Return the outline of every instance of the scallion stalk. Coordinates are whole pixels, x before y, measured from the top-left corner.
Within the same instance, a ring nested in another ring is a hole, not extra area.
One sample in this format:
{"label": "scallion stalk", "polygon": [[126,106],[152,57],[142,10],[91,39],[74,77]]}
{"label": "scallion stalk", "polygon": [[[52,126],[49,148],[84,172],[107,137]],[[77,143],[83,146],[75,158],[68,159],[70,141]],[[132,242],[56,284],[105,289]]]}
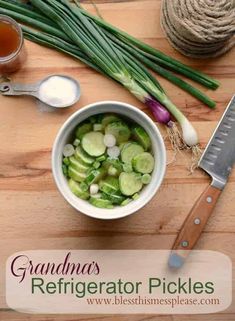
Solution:
{"label": "scallion stalk", "polygon": [[[30,25],[43,31],[49,33],[53,36],[58,36],[63,39],[70,43],[72,42],[69,37],[58,29],[56,24],[48,18],[43,15],[38,11],[35,11],[34,7],[24,4],[19,1],[13,0],[0,0],[0,10],[3,14],[7,14],[15,18],[19,21],[26,23],[30,23]],[[173,73],[157,64],[148,57],[145,52],[136,47],[132,44],[127,44],[119,39],[114,34],[110,32],[105,29],[103,29],[108,37],[116,44],[135,57],[141,62],[143,62],[146,66],[159,74],[184,90],[188,92],[195,97],[207,105],[211,108],[215,108],[215,102],[206,95],[199,90],[175,75]],[[77,9],[76,7],[70,5],[65,1],[59,1],[62,3],[66,4],[68,8]],[[90,17],[90,21],[95,22]],[[71,18],[71,12],[67,11],[70,15]],[[57,5],[60,4],[57,0]],[[48,30],[48,25],[51,27]],[[27,17],[29,18],[27,22]]]}
{"label": "scallion stalk", "polygon": [[[79,21],[76,20],[76,27],[79,27],[79,38],[77,35],[75,29],[75,19],[73,20],[71,15],[68,15],[67,10],[58,6],[57,1],[51,0],[52,7],[48,5],[48,1],[36,0],[31,0],[32,4],[37,7],[46,12],[47,16],[52,17],[62,28],[65,32],[74,42],[77,45],[103,70],[104,62],[106,66],[105,70],[115,79],[119,82],[140,100],[149,106],[153,95],[162,106],[163,104],[177,120],[181,126],[184,140],[187,145],[192,146],[198,143],[198,138],[196,132],[191,124],[187,119],[177,108],[161,90],[155,85],[154,89],[150,88],[149,89],[151,96],[141,87],[138,84],[131,73],[123,62],[123,58],[122,53],[115,49],[113,45],[108,41],[106,36],[102,29],[95,28],[94,26],[81,12],[77,11],[76,16]],[[94,55],[90,52],[96,52],[99,56],[103,55],[102,64],[99,59],[94,59]],[[93,41],[89,43],[88,39],[93,36],[99,44],[99,46],[95,46]],[[66,8],[71,8],[66,0],[60,0],[60,4],[66,4]],[[86,42],[82,42],[81,39],[86,39]],[[142,81],[141,76],[139,81]],[[110,57],[112,61],[110,64]],[[67,23],[68,20],[71,23]]]}
{"label": "scallion stalk", "polygon": [[[125,53],[122,47],[117,47],[108,37],[104,30],[93,20],[88,17],[79,9],[74,12],[74,8],[65,0],[31,0],[32,5],[40,11],[45,13],[47,19],[51,19],[61,29],[57,29],[50,24],[47,29],[45,19],[36,21],[30,16],[22,19],[22,11],[25,7],[15,15],[20,15],[21,20],[54,35],[50,41],[48,35],[41,38],[40,42],[54,47],[75,56],[78,56],[90,66],[122,84],[126,88],[136,97],[150,108],[158,122],[171,126],[172,123],[170,113],[174,116],[181,126],[185,143],[191,147],[198,143],[197,135],[194,129],[188,120],[168,98],[159,84],[136,58],[131,59],[130,52]],[[31,39],[40,38],[31,32],[24,29],[25,32]],[[73,43],[69,45],[69,49],[65,49],[65,42],[68,40]],[[58,45],[58,39],[63,39],[64,43]],[[0,4],[5,1],[0,0]]]}
{"label": "scallion stalk", "polygon": [[[100,73],[101,73],[108,77],[114,79],[110,75],[106,73],[96,65],[85,55],[75,46],[66,42],[63,40],[41,32],[36,31],[26,26],[22,26],[23,31],[26,38],[32,41],[50,48],[54,48],[69,55],[78,59]],[[127,87],[139,100],[147,105],[150,109],[153,114],[155,119],[160,123],[164,124],[170,127],[172,126],[172,123],[170,113],[157,101],[152,97],[142,88],[134,81],[131,86],[129,84]]]}
{"label": "scallion stalk", "polygon": [[116,36],[122,41],[129,45],[132,45],[141,50],[145,53],[147,57],[155,61],[162,66],[170,69],[178,73],[182,74],[191,79],[199,83],[200,83],[208,88],[215,89],[219,87],[219,82],[212,78],[199,71],[192,68],[169,56],[158,50],[145,43],[123,31],[112,25],[106,21],[98,17],[93,15],[84,9],[80,6],[76,6],[71,4],[68,4],[75,14],[79,11],[82,11],[84,15],[85,15],[94,21],[99,25],[103,27],[112,33]]}
{"label": "scallion stalk", "polygon": [[160,75],[176,85],[196,98],[211,108],[215,108],[216,104],[215,102],[202,92],[198,89],[194,87],[190,84],[182,79],[178,77],[168,70],[154,63],[144,55],[140,54],[138,50],[134,50],[132,47],[127,45],[116,38],[112,35],[108,34],[111,41],[113,41],[118,48],[121,49],[125,50],[125,54],[128,55],[128,54],[137,59],[145,65],[145,66],[154,71]]}

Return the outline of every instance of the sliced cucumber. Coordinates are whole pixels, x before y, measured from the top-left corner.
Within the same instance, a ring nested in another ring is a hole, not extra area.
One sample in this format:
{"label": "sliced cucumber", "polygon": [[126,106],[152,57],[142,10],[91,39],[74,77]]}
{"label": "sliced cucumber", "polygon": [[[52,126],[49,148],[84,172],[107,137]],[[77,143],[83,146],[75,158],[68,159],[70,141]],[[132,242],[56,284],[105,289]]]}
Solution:
{"label": "sliced cucumber", "polygon": [[103,177],[106,173],[104,169],[102,168],[98,168],[100,169],[92,170],[86,178],[85,181],[86,184],[90,185],[94,183],[96,183],[103,178]]}
{"label": "sliced cucumber", "polygon": [[123,143],[119,144],[119,148],[121,152],[123,148],[126,144],[129,144],[126,142],[121,142]]}
{"label": "sliced cucumber", "polygon": [[151,175],[149,174],[144,174],[141,178],[143,184],[147,185],[148,184],[151,182]]}
{"label": "sliced cucumber", "polygon": [[99,186],[101,191],[103,191],[105,193],[110,194],[115,193],[119,191],[119,182],[118,178],[113,177],[109,176],[110,177],[106,177],[105,180],[100,181]]}
{"label": "sliced cucumber", "polygon": [[111,194],[103,193],[102,196],[103,199],[107,199],[108,200],[113,204],[120,205],[126,198],[122,195],[120,193],[116,193],[115,195],[115,193]]}
{"label": "sliced cucumber", "polygon": [[118,159],[114,159],[108,158],[102,163],[103,168],[108,172],[108,171],[111,166],[117,169],[117,174],[116,174],[117,176],[123,171],[122,164]]}
{"label": "sliced cucumber", "polygon": [[93,205],[100,208],[113,208],[113,205],[119,205],[123,206],[139,197],[138,193],[144,185],[149,183],[151,179],[151,173],[154,168],[154,159],[151,153],[151,141],[149,136],[145,130],[136,123],[132,124],[115,113],[111,114],[99,114],[92,116],[78,125],[75,132],[76,134],[72,140],[74,144],[69,144],[65,149],[62,165],[62,169],[68,180],[71,191],[76,195],[82,199],[87,200]]}
{"label": "sliced cucumber", "polygon": [[83,163],[78,160],[73,156],[72,155],[69,159],[70,163],[70,166],[77,170],[78,172],[82,173],[86,173],[89,169],[90,167],[87,165]]}
{"label": "sliced cucumber", "polygon": [[80,185],[81,190],[84,191],[88,191],[89,187],[88,186],[85,182],[81,182]]}
{"label": "sliced cucumber", "polygon": [[99,208],[103,208],[112,209],[113,207],[112,202],[106,199],[98,198],[90,197],[89,202],[94,206]]}
{"label": "sliced cucumber", "polygon": [[134,169],[138,172],[144,174],[148,174],[152,172],[154,168],[154,158],[150,153],[146,152],[145,152],[141,154],[140,154],[133,158],[132,163]]}
{"label": "sliced cucumber", "polygon": [[88,165],[92,165],[95,160],[95,159],[91,157],[86,153],[84,152],[80,146],[76,148],[75,153],[75,158],[83,163]]}
{"label": "sliced cucumber", "polygon": [[116,138],[117,144],[119,144],[126,141],[130,138],[131,133],[129,128],[126,123],[125,123],[121,121],[115,121],[117,122],[113,122],[107,125],[105,129],[105,134],[109,134],[114,136]]}
{"label": "sliced cucumber", "polygon": [[87,153],[91,156],[95,156],[96,157],[100,156],[104,154],[106,150],[106,147],[104,143],[104,136],[102,133],[98,132],[91,131],[91,132],[85,134],[82,139],[82,146],[86,153]]}
{"label": "sliced cucumber", "polygon": [[145,130],[140,126],[135,126],[132,130],[134,138],[142,145],[145,151],[149,150],[151,146],[151,141],[149,136]]}
{"label": "sliced cucumber", "polygon": [[78,139],[80,140],[83,136],[85,134],[91,131],[92,131],[92,124],[89,122],[85,122],[81,124],[77,127],[76,132],[75,134]]}
{"label": "sliced cucumber", "polygon": [[108,114],[104,116],[102,120],[102,124],[104,128],[109,124],[113,122],[120,121],[120,119],[117,115],[113,114]]}
{"label": "sliced cucumber", "polygon": [[137,173],[128,173],[122,172],[119,177],[119,181],[120,189],[123,195],[130,196],[131,196],[137,193],[141,190],[143,185],[140,178],[138,177],[140,176],[135,174]]}
{"label": "sliced cucumber", "polygon": [[133,142],[131,143],[129,143],[124,146],[121,152],[121,158],[124,163],[131,163],[133,158],[140,154],[144,152],[144,150],[142,146],[137,143]]}
{"label": "sliced cucumber", "polygon": [[80,188],[80,186],[77,182],[72,179],[69,179],[68,183],[69,187],[73,194],[74,194],[80,198],[84,200],[87,200],[89,197],[90,196],[88,192],[84,191]]}
{"label": "sliced cucumber", "polygon": [[81,182],[85,180],[86,176],[86,174],[85,173],[81,173],[75,169],[75,168],[70,165],[68,168],[68,176],[74,180],[78,182]]}
{"label": "sliced cucumber", "polygon": [[133,169],[131,163],[124,163],[123,166],[124,173],[125,172],[129,173],[133,171]]}

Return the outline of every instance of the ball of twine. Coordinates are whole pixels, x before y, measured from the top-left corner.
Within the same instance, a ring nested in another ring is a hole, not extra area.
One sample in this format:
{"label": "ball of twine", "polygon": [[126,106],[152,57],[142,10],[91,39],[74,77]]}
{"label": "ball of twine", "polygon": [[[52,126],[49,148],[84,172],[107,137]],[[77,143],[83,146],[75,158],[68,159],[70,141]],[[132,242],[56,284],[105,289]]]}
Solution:
{"label": "ball of twine", "polygon": [[185,55],[197,58],[205,58],[218,56],[226,52],[234,46],[235,42],[234,36],[235,34],[235,0],[162,0],[161,20],[161,24],[166,34],[168,39],[172,46]]}

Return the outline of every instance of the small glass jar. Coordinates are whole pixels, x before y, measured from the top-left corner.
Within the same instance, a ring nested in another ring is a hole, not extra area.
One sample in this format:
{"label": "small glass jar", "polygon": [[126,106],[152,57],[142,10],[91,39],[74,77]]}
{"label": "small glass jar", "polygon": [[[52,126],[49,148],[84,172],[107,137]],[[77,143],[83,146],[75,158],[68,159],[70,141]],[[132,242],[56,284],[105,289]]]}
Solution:
{"label": "small glass jar", "polygon": [[[0,75],[6,75],[10,73],[14,72],[20,69],[26,58],[26,52],[24,44],[24,40],[22,30],[19,24],[14,20],[8,16],[0,15],[0,27],[2,30],[0,28],[0,46],[3,46],[0,49]],[[4,37],[5,47],[1,42],[1,32],[3,32],[2,37]],[[6,47],[12,48],[14,50],[8,52]],[[12,38],[12,43],[10,42]],[[15,46],[13,45],[15,41]],[[6,55],[3,53],[6,52]]]}

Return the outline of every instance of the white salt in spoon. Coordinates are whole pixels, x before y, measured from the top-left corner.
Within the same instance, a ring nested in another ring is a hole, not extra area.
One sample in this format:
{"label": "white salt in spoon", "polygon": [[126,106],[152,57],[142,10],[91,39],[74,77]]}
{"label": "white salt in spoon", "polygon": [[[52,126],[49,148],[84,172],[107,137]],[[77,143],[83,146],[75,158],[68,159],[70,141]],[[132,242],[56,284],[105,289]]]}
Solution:
{"label": "white salt in spoon", "polygon": [[79,99],[81,94],[80,85],[76,80],[71,77],[63,75],[52,75],[48,77],[35,84],[21,84],[9,82],[5,82],[0,84],[0,94],[7,96],[14,96],[27,95],[35,97],[41,101],[49,106],[56,108],[62,108],[69,107],[75,104]]}

